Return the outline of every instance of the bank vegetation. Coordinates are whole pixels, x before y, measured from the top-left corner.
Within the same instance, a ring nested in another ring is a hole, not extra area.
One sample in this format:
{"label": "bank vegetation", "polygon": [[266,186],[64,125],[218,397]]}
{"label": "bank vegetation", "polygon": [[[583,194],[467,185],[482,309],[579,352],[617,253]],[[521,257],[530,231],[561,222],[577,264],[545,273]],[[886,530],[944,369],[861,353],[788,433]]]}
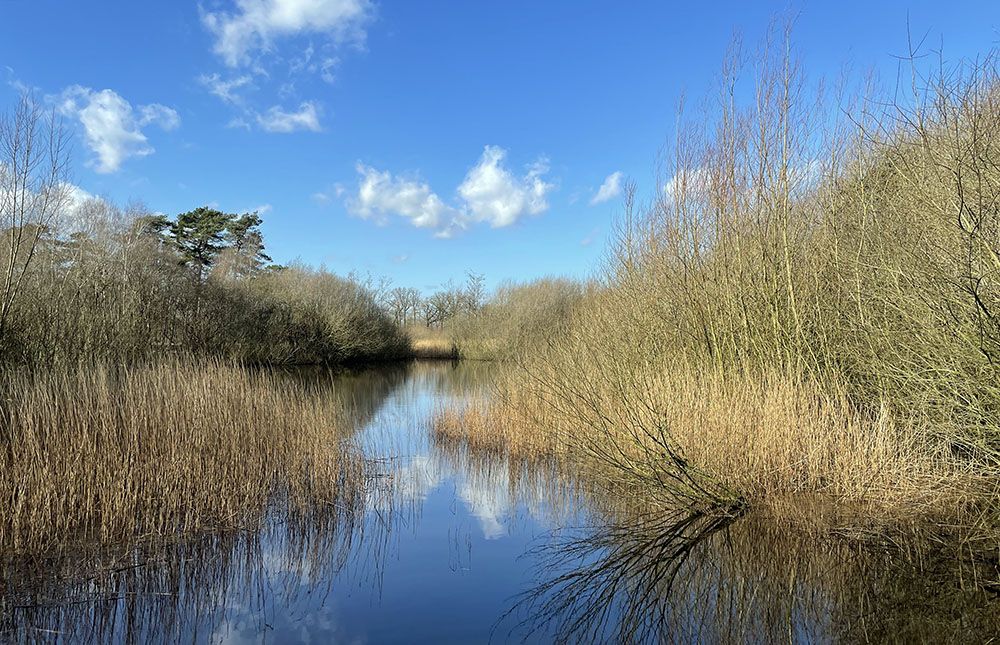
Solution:
{"label": "bank vegetation", "polygon": [[581,291],[571,311],[511,359],[492,404],[441,414],[436,431],[494,449],[530,455],[548,455],[593,468],[610,483],[637,489],[650,498],[702,512],[740,513],[746,508],[787,504],[789,500],[821,500],[849,510],[863,523],[926,520],[942,525],[995,529],[1000,499],[1000,84],[994,54],[971,63],[928,65],[914,53],[896,88],[885,93],[875,82],[843,83],[830,92],[805,77],[788,33],[775,33],[751,52],[734,45],[719,77],[718,90],[700,109],[681,109],[656,192],[646,203],[629,187],[615,240],[595,285]]}

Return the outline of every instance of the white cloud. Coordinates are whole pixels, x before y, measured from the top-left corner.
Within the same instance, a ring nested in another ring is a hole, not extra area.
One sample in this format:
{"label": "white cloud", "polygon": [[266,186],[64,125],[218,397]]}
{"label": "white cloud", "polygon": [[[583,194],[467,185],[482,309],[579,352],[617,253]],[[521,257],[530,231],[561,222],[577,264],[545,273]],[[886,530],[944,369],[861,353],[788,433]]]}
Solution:
{"label": "white cloud", "polygon": [[672,200],[684,200],[701,197],[708,188],[711,181],[711,177],[708,169],[702,166],[692,168],[683,168],[677,171],[663,186],[662,190],[666,198]]}
{"label": "white cloud", "polygon": [[323,56],[322,58],[315,56],[315,47],[310,43],[300,56],[292,58],[288,63],[288,69],[291,74],[300,74],[305,73],[317,75],[326,83],[331,84],[335,81],[334,71],[340,63],[339,58],[328,55]]}
{"label": "white cloud", "polygon": [[487,145],[477,165],[471,169],[457,191],[466,204],[466,217],[472,221],[486,221],[491,227],[498,228],[510,225],[526,214],[537,215],[548,209],[546,196],[553,187],[541,178],[549,170],[545,160],[539,160],[531,166],[524,177],[516,177],[503,164],[507,152],[500,147]]}
{"label": "white cloud", "polygon": [[323,81],[331,85],[335,80],[334,69],[339,65],[339,59],[333,58],[325,58],[319,66],[320,71],[320,75]]}
{"label": "white cloud", "polygon": [[369,0],[236,0],[233,12],[207,12],[202,15],[203,23],[216,38],[214,50],[228,66],[235,67],[250,63],[258,52],[271,51],[276,40],[299,35],[323,35],[337,43],[349,41],[362,42],[365,36],[365,27],[372,14],[372,6]]}
{"label": "white cloud", "polygon": [[590,205],[594,205],[608,201],[620,195],[621,193],[621,183],[623,176],[622,171],[616,171],[609,175],[600,186],[597,192],[590,201]]}
{"label": "white cloud", "polygon": [[414,227],[438,228],[459,214],[454,209],[446,205],[430,188],[427,184],[416,180],[394,177],[388,171],[380,171],[359,163],[356,168],[361,177],[357,194],[348,201],[348,208],[353,214],[366,219],[373,218],[380,222],[384,221],[388,215],[395,215],[408,219]]}
{"label": "white cloud", "polygon": [[155,103],[138,107],[138,116],[128,101],[110,89],[96,91],[76,84],[66,89],[60,97],[59,110],[63,114],[79,120],[84,129],[85,141],[96,157],[91,163],[98,173],[111,173],[117,171],[126,159],[148,155],[155,152],[141,128],[155,124],[165,130],[172,130],[180,126],[180,116],[171,108]]}
{"label": "white cloud", "polygon": [[198,81],[208,89],[211,93],[227,103],[238,105],[243,103],[242,97],[237,91],[252,85],[252,77],[248,75],[243,75],[224,80],[217,72],[210,75],[204,74],[199,77]]}
{"label": "white cloud", "polygon": [[317,132],[321,130],[321,126],[319,122],[319,109],[316,103],[307,101],[300,104],[298,111],[288,112],[278,106],[273,106],[266,113],[256,115],[257,124],[267,132],[278,133],[289,133],[301,130],[306,130]]}
{"label": "white cloud", "polygon": [[[348,198],[346,204],[350,212],[360,217],[384,223],[390,214],[403,217],[416,227],[436,229],[435,238],[450,238],[473,223],[484,222],[496,229],[510,225],[526,215],[537,215],[548,209],[547,196],[554,186],[542,178],[548,170],[547,162],[542,158],[530,166],[524,176],[518,177],[503,165],[507,151],[495,146],[486,146],[478,163],[469,170],[457,190],[459,204],[454,206],[447,204],[425,183],[418,180],[394,176],[389,171],[381,171],[360,163],[356,167],[360,177],[357,193]],[[319,202],[329,201],[329,194],[318,192],[312,197]]]}
{"label": "white cloud", "polygon": [[139,111],[140,115],[139,122],[140,127],[152,124],[156,124],[166,131],[174,130],[180,126],[180,118],[177,112],[173,109],[156,103],[139,107]]}
{"label": "white cloud", "polygon": [[233,129],[244,129],[248,131],[251,130],[251,125],[245,118],[241,117],[234,117],[226,124],[226,128]]}

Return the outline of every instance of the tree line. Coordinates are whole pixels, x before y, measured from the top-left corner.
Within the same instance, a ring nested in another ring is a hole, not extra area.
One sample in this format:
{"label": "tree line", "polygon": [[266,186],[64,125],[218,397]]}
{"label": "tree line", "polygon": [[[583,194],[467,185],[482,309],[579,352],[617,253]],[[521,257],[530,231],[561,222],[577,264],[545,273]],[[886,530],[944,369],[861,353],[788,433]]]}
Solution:
{"label": "tree line", "polygon": [[277,266],[266,253],[259,213],[234,214],[203,206],[171,218],[136,203],[121,207],[102,199],[73,200],[74,189],[68,181],[68,136],[56,113],[47,111],[30,95],[24,95],[14,109],[0,118],[0,359],[4,363],[53,364],[99,360],[132,361],[170,354],[204,354],[265,363],[329,363],[396,358],[409,352],[408,338],[383,307],[371,283],[303,265]]}
{"label": "tree line", "polygon": [[260,213],[229,213],[205,205],[171,217],[136,203],[120,206],[105,199],[81,199],[69,181],[68,136],[56,112],[46,112],[31,95],[26,95],[0,121],[0,363],[46,364],[107,360],[125,362],[178,353],[203,354],[264,363],[334,363],[399,358],[412,353],[407,329],[428,328],[468,347],[503,344],[527,324],[548,324],[542,309],[564,311],[580,285],[541,280],[533,288],[508,284],[489,294],[482,273],[468,272],[461,283],[450,282],[426,296],[414,287],[393,287],[388,281],[338,275],[301,264],[277,265],[267,253]]}

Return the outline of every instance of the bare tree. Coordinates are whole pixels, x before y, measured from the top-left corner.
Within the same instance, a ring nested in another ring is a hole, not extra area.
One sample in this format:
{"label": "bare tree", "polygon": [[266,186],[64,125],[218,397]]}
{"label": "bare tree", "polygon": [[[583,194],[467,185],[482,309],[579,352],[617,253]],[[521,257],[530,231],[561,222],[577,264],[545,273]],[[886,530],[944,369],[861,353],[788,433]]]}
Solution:
{"label": "bare tree", "polygon": [[0,278],[0,339],[4,334],[12,307],[22,286],[40,240],[68,201],[69,187],[67,180],[69,150],[67,133],[54,111],[46,112],[31,93],[23,93],[14,111],[0,117],[0,233],[3,237],[0,248],[0,258],[3,262]]}
{"label": "bare tree", "polygon": [[419,290],[412,288],[396,287],[386,293],[386,306],[393,317],[397,325],[405,325],[413,321],[416,317],[422,301]]}
{"label": "bare tree", "polygon": [[462,299],[461,307],[467,313],[475,313],[479,311],[484,304],[486,299],[485,278],[484,274],[468,271],[466,285],[462,293]]}

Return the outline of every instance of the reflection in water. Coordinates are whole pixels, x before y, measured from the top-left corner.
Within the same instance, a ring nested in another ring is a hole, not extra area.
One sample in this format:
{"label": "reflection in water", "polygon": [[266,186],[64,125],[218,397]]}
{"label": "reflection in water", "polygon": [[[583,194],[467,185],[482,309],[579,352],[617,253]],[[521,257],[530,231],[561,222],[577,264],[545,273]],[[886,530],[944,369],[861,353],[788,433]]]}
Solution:
{"label": "reflection in water", "polygon": [[538,586],[523,595],[512,613],[526,613],[526,618],[515,627],[514,631],[525,629],[525,636],[534,636],[542,632],[551,639],[566,642],[613,639],[620,642],[647,642],[672,633],[671,602],[677,579],[693,549],[730,523],[730,518],[680,513],[646,518],[635,524],[607,526],[598,531],[586,530],[539,549],[535,554],[541,563],[540,574],[543,580]]}
{"label": "reflection in water", "polygon": [[640,517],[605,527],[576,531],[532,551],[537,579],[535,587],[520,595],[501,623],[509,626],[505,636],[559,642],[841,642],[992,642],[1000,632],[1000,601],[981,583],[1000,579],[996,560],[964,560],[941,553],[942,546],[924,543],[875,547],[854,542],[826,539],[776,527],[773,521],[750,517],[739,518],[662,514]]}
{"label": "reflection in water", "polygon": [[504,455],[478,453],[459,442],[435,441],[428,425],[436,409],[488,394],[491,368],[483,363],[433,363],[332,375],[319,369],[275,373],[275,378],[290,378],[340,398],[357,422],[351,440],[365,453],[372,476],[366,486],[329,503],[289,511],[279,504],[260,526],[243,532],[206,535],[163,543],[55,555],[43,561],[4,562],[0,584],[0,641],[27,642],[428,642],[543,641],[704,642],[985,640],[1000,632],[998,603],[981,582],[1000,579],[995,562],[963,563],[923,547],[878,547],[806,536],[753,516],[736,519],[630,511],[548,462],[519,462]]}
{"label": "reflection in water", "polygon": [[[4,569],[3,604],[0,608],[0,637],[9,641],[134,642],[233,641],[233,635],[262,634],[279,624],[297,620],[294,612],[277,615],[269,610],[276,594],[281,596],[284,607],[306,613],[312,600],[327,592],[350,551],[355,533],[353,508],[332,506],[327,512],[269,522],[257,532],[228,533],[145,547],[120,553],[106,552],[77,560],[55,559],[40,563],[33,575],[23,567]],[[73,561],[86,563],[74,572]]]}

